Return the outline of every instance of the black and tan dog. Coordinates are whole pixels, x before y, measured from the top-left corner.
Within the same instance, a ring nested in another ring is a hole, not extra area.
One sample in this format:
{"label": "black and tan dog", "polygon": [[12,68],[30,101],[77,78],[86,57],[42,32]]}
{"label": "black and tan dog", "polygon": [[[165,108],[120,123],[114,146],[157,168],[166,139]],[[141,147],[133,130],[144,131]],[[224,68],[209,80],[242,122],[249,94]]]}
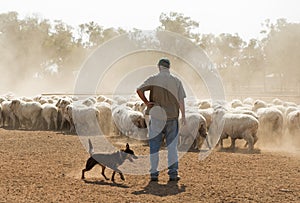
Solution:
{"label": "black and tan dog", "polygon": [[123,173],[118,169],[119,166],[123,164],[123,162],[127,159],[132,162],[134,160],[132,159],[137,159],[137,155],[136,157],[134,153],[129,147],[129,146],[128,142],[126,145],[126,149],[125,150],[121,150],[110,154],[104,154],[98,153],[94,154],[93,151],[93,147],[91,142],[89,138],[89,148],[90,158],[87,160],[85,169],[82,170],[82,179],[84,179],[85,178],[84,173],[87,171],[91,170],[95,165],[99,164],[102,168],[102,173],[101,173],[106,180],[110,179],[106,177],[105,172],[105,168],[107,167],[112,169],[113,171],[111,179],[112,181],[116,180],[114,178],[116,172],[118,172],[122,180],[125,180]]}

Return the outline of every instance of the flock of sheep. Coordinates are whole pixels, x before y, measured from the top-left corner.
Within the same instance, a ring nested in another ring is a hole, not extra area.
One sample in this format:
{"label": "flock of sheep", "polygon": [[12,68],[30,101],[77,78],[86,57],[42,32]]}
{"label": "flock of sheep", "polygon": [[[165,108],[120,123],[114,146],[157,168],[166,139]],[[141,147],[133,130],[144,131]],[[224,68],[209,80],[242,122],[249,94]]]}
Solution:
{"label": "flock of sheep", "polygon": [[[147,129],[149,121],[149,117],[143,114],[146,107],[143,102],[134,95],[127,99],[123,97],[119,96],[112,99],[104,96],[92,96],[85,98],[81,98],[73,96],[43,96],[39,95],[31,98],[25,97],[16,98],[11,96],[0,96],[0,126],[10,129],[53,130],[62,130],[82,135],[85,134],[102,134],[107,135],[111,134],[128,136],[140,140],[147,140]],[[251,98],[247,98],[242,101],[237,99],[230,101],[218,101],[186,99],[186,125],[179,127],[179,133],[180,137],[179,142],[180,146],[186,146],[199,150],[202,146],[211,147],[218,143],[223,149],[223,139],[231,138],[231,143],[230,148],[234,149],[236,139],[244,139],[249,151],[253,150],[255,145],[258,140],[265,140],[277,142],[287,135],[299,141],[300,123],[300,105],[292,102],[283,101],[279,99],[275,99],[270,103],[260,100],[255,100]]]}

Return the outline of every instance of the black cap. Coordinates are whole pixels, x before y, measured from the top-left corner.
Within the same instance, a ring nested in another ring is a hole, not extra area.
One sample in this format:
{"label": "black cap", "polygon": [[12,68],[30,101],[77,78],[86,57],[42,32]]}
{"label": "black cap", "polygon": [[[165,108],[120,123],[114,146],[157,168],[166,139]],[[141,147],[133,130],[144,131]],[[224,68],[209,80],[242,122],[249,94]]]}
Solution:
{"label": "black cap", "polygon": [[159,66],[163,66],[169,68],[170,67],[170,63],[169,59],[165,58],[163,58],[159,60],[158,65]]}

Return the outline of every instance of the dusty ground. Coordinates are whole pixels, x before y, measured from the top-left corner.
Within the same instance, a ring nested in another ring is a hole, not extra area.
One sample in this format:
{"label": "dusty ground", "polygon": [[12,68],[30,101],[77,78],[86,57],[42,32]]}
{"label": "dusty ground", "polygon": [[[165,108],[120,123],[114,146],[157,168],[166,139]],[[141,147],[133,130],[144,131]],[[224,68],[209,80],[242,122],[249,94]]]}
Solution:
{"label": "dusty ground", "polygon": [[[199,161],[197,152],[188,152],[180,161],[180,174],[182,178],[178,183],[168,183],[168,177],[166,171],[162,172],[158,183],[149,183],[149,175],[133,175],[125,174],[126,181],[122,181],[116,175],[116,184],[105,180],[99,173],[101,167],[96,167],[86,174],[86,181],[79,179],[86,160],[89,156],[83,147],[77,136],[66,135],[56,132],[34,131],[21,131],[0,129],[0,202],[106,202],[228,202],[300,202],[300,153],[299,149],[289,152],[271,151],[262,150],[258,153],[250,154],[241,149],[234,153],[227,151],[215,151],[203,161]],[[138,143],[131,146],[137,154],[147,154],[149,148]],[[110,176],[111,170],[105,172]]]}

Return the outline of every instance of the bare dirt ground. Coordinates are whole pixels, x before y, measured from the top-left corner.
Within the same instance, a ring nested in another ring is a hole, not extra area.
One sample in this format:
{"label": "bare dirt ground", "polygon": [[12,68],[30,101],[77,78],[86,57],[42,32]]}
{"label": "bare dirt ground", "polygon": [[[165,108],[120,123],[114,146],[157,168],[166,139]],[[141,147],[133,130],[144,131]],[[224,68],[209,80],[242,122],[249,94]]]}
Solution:
{"label": "bare dirt ground", "polygon": [[[177,183],[168,182],[167,171],[162,171],[158,183],[149,183],[149,175],[133,175],[125,174],[125,182],[116,175],[116,182],[106,181],[100,174],[100,167],[96,167],[86,174],[86,181],[81,180],[81,172],[89,155],[85,150],[78,137],[73,135],[64,135],[58,132],[7,130],[0,128],[0,202],[106,202],[228,202],[300,202],[300,153],[299,149],[289,152],[266,150],[261,150],[257,153],[249,154],[241,149],[235,152],[214,150],[207,158],[201,161],[198,159],[199,153],[195,152],[189,152],[183,156],[179,163],[181,180]],[[148,153],[148,147],[136,143],[131,146],[138,155]],[[107,169],[106,174],[110,176],[112,170]]]}

